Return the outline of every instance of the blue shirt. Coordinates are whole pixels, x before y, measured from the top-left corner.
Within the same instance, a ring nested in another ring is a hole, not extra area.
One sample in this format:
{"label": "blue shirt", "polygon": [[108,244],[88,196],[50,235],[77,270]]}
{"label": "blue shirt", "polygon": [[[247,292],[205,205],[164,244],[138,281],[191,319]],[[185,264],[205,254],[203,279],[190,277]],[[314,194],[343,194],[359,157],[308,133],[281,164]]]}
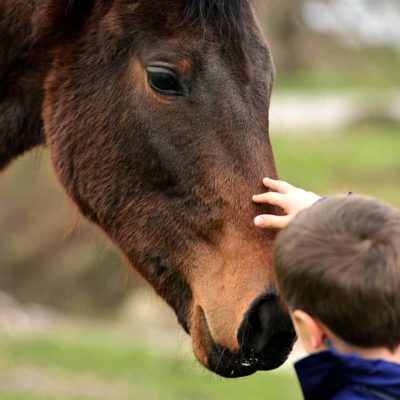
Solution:
{"label": "blue shirt", "polygon": [[355,354],[339,354],[334,348],[326,351],[315,353],[299,361],[294,366],[300,382],[305,400],[400,400],[400,364],[393,363],[381,360],[377,360],[365,359]]}

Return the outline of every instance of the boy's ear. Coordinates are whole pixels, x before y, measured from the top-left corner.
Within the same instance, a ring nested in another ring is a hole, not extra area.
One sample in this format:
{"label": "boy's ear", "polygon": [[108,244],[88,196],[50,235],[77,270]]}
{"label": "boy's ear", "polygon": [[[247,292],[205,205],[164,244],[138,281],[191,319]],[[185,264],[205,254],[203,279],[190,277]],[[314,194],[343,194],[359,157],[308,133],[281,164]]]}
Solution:
{"label": "boy's ear", "polygon": [[32,25],[32,38],[34,43],[54,41],[68,35],[73,31],[79,29],[95,6],[96,0],[43,0],[33,14],[31,19]]}
{"label": "boy's ear", "polygon": [[305,312],[301,310],[295,310],[291,313],[292,315],[292,319],[296,329],[296,331],[306,351],[309,353],[315,352],[325,348],[324,341],[327,337],[325,328],[319,321]]}

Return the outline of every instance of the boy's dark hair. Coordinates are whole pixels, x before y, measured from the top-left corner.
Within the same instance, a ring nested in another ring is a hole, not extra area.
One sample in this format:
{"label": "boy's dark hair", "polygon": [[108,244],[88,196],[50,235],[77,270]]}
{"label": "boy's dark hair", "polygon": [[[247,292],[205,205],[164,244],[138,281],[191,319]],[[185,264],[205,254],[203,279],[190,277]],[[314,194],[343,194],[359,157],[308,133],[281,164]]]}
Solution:
{"label": "boy's dark hair", "polygon": [[400,215],[397,210],[377,200],[360,196],[333,197],[322,200],[309,209],[299,214],[278,236],[275,253],[275,265],[278,284],[282,295],[291,309],[300,309],[317,318],[341,338],[351,344],[362,347],[385,347],[393,349],[400,345]]}

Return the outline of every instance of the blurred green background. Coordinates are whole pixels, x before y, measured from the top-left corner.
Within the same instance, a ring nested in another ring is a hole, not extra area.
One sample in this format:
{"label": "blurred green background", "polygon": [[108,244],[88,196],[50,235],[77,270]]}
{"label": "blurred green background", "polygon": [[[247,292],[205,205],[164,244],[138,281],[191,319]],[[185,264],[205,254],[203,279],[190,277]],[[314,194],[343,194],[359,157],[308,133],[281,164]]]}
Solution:
{"label": "blurred green background", "polygon": [[[227,381],[212,375],[197,365],[191,353],[189,340],[178,327],[173,314],[129,268],[97,229],[83,221],[54,178],[45,150],[37,149],[15,162],[0,178],[0,399],[48,400],[107,399],[250,399],[301,399],[300,392],[290,364],[272,373],[259,373],[254,376],[234,381]],[[271,104],[271,137],[281,178],[322,194],[344,193],[349,190],[375,196],[400,208],[400,3],[396,0],[260,0],[256,5],[275,59],[277,78]]]}

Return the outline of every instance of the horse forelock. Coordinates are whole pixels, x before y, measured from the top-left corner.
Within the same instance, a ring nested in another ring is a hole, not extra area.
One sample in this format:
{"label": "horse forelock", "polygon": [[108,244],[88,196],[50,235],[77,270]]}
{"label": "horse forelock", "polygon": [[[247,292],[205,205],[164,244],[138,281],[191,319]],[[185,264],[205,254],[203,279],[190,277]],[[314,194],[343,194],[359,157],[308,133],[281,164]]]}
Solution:
{"label": "horse forelock", "polygon": [[246,18],[251,1],[252,0],[184,0],[185,5],[185,18],[190,21],[198,20],[205,26],[210,25],[216,26],[220,32],[241,33],[245,24]]}

